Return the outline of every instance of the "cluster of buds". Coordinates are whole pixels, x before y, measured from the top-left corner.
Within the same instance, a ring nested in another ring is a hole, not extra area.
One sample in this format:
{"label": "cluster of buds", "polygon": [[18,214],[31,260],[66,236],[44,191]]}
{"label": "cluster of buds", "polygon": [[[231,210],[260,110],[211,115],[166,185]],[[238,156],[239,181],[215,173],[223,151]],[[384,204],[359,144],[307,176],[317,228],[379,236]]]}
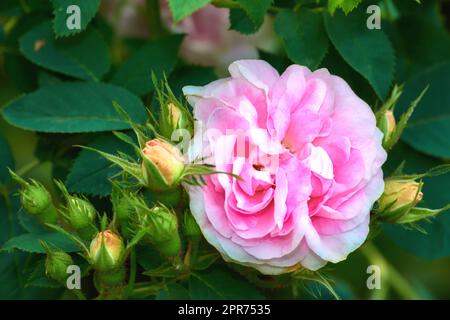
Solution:
{"label": "cluster of buds", "polygon": [[44,186],[40,183],[34,180],[26,181],[18,175],[10,170],[10,174],[14,181],[18,182],[22,187],[20,191],[19,191],[22,207],[30,214],[36,217],[41,223],[46,224],[55,224],[58,218],[58,214],[53,202],[52,198],[50,194]]}

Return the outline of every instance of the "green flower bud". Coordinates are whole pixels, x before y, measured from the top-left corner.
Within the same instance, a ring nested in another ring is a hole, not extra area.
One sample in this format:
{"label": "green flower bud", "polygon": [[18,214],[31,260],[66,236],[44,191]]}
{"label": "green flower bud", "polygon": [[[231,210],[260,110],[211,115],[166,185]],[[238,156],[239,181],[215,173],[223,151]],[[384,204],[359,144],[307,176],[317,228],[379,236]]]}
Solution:
{"label": "green flower bud", "polygon": [[378,211],[389,220],[394,221],[408,212],[412,208],[416,206],[420,202],[423,197],[423,193],[421,191],[422,184],[412,180],[388,180],[385,184],[385,189],[383,194],[378,201]]}
{"label": "green flower bud", "polygon": [[158,191],[164,191],[173,188],[180,180],[185,167],[182,155],[178,148],[160,139],[154,139],[147,142],[145,147],[142,151],[143,157],[144,157],[143,166],[144,179],[147,185],[151,190]]}
{"label": "green flower bud", "polygon": [[46,275],[50,278],[62,283],[66,281],[68,275],[67,272],[67,268],[71,265],[73,265],[73,261],[70,255],[62,251],[48,251],[46,260],[45,265]]}
{"label": "green flower bud", "polygon": [[189,113],[188,109],[184,107],[178,102],[177,103],[164,101],[162,104],[160,122],[160,131],[163,136],[168,139],[172,139],[172,134],[175,130],[180,129],[187,129],[192,135],[193,127],[193,123],[192,118]]}
{"label": "green flower bud", "polygon": [[181,247],[181,241],[178,232],[178,223],[176,215],[166,207],[158,206],[151,209],[147,209],[145,213],[144,227],[148,230],[146,237],[150,242],[154,244],[163,255],[168,256],[174,256],[178,254]]}
{"label": "green flower bud", "polygon": [[197,238],[201,236],[201,231],[195,219],[191,213],[187,210],[186,209],[184,216],[184,229],[186,236],[193,238]]}
{"label": "green flower bud", "polygon": [[22,185],[22,188],[19,192],[22,206],[28,213],[35,216],[44,224],[48,223],[51,224],[56,224],[58,216],[57,211],[53,203],[52,198],[50,194],[44,186],[40,183],[34,180],[28,182],[23,179],[12,171],[9,172],[14,180]]}
{"label": "green flower bud", "polygon": [[110,230],[106,230],[97,234],[97,235],[92,241],[90,247],[90,258],[92,263],[97,270],[101,272],[109,272],[118,269],[121,265],[123,261],[123,255],[125,250],[123,242],[120,236]]}
{"label": "green flower bud", "polygon": [[83,229],[93,224],[94,221],[97,214],[95,207],[88,201],[84,199],[72,196],[67,199],[67,207],[66,211],[69,223],[74,229],[78,230]]}
{"label": "green flower bud", "polygon": [[383,114],[381,116],[378,122],[378,126],[383,133],[383,138],[382,143],[384,147],[388,146],[390,143],[393,135],[396,129],[396,122],[394,114],[390,109]]}

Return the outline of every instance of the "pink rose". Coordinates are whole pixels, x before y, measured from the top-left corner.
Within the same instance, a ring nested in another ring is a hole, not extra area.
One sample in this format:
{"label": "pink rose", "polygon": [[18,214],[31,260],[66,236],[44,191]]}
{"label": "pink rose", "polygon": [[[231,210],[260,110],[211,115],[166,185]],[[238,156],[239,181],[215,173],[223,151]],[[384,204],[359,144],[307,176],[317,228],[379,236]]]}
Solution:
{"label": "pink rose", "polygon": [[213,66],[225,70],[230,63],[238,59],[258,58],[258,48],[267,51],[274,51],[277,47],[277,40],[273,28],[273,23],[270,17],[266,17],[265,22],[257,33],[250,36],[246,36],[230,29],[229,16],[229,10],[208,5],[195,12],[178,23],[174,24],[169,7],[166,0],[160,1],[162,19],[167,28],[175,33],[185,33],[186,37],[182,45],[181,54],[188,62],[206,66]]}
{"label": "pink rose", "polygon": [[281,75],[266,62],[258,60],[240,60],[229,66],[230,77],[213,82],[203,87],[185,86],[184,91],[197,119],[194,141],[190,149],[191,160],[203,157],[219,171],[231,172],[240,176],[241,180],[225,173],[209,176],[204,187],[186,187],[190,196],[190,208],[205,237],[222,255],[225,260],[253,267],[265,274],[279,274],[297,269],[300,265],[316,271],[329,261],[335,263],[343,260],[364,242],[369,230],[370,210],[383,191],[384,185],[381,167],[387,156],[381,144],[382,134],[376,126],[375,117],[369,106],[354,93],[345,81],[323,69],[312,72],[306,67],[292,65]]}
{"label": "pink rose", "polygon": [[131,0],[121,3],[121,0],[105,0],[101,2],[100,13],[105,17],[108,22],[112,24],[116,32],[119,37],[124,37],[145,38],[149,36],[149,32],[148,21],[146,15],[145,0]]}

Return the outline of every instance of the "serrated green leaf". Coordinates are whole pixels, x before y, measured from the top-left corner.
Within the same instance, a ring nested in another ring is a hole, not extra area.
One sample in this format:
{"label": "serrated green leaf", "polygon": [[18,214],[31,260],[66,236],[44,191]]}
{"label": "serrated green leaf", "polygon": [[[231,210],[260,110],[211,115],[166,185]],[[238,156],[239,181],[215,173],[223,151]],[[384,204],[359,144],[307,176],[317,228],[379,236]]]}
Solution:
{"label": "serrated green leaf", "polygon": [[212,0],[168,0],[169,4],[169,7],[172,13],[173,18],[175,22],[178,22],[186,17],[190,15],[194,12],[208,4]]}
{"label": "serrated green leaf", "polygon": [[19,41],[20,50],[27,59],[41,67],[73,77],[78,79],[98,81],[110,68],[110,61],[108,48],[106,43],[98,31],[92,29],[87,31],[82,34],[66,39],[55,40],[50,22],[45,22],[33,28],[21,37]]}
{"label": "serrated green leaf", "polygon": [[229,17],[230,23],[230,29],[238,32],[242,34],[247,35],[255,33],[258,29],[248,16],[244,10],[240,9],[230,9]]}
{"label": "serrated green leaf", "polygon": [[153,85],[151,77],[153,72],[157,77],[161,77],[164,73],[168,76],[176,64],[178,52],[183,36],[177,35],[165,38],[156,40],[146,44],[135,52],[130,57],[117,71],[111,79],[111,83],[124,87],[138,95],[145,95],[153,90]]}
{"label": "serrated green leaf", "polygon": [[445,64],[433,68],[419,74],[406,83],[404,92],[395,111],[398,116],[405,111],[409,102],[425,87],[429,84],[429,89],[410,119],[404,132],[401,138],[416,149],[422,152],[435,156],[443,158],[450,158],[450,141],[448,138],[450,135],[450,110],[448,106],[450,105],[450,93],[448,89],[450,85],[450,64]]}
{"label": "serrated green leaf", "polygon": [[48,278],[45,273],[45,259],[40,259],[42,260],[37,261],[29,277],[26,282],[26,287],[30,287],[51,288],[58,288],[62,285],[54,280]]}
{"label": "serrated green leaf", "polygon": [[382,30],[369,30],[366,26],[366,21],[367,17],[363,11],[358,9],[346,16],[343,12],[337,12],[333,17],[325,13],[325,26],[330,39],[344,60],[358,72],[367,79],[373,88],[380,100],[384,100],[390,88],[393,78],[395,60],[393,48],[389,40]]}
{"label": "serrated green leaf", "polygon": [[30,94],[20,97],[9,104],[2,110],[3,116],[7,121],[15,126],[36,131],[68,133],[81,132],[93,132],[126,129],[130,128],[129,123],[123,120],[113,107],[112,102],[115,101],[121,105],[136,123],[144,123],[147,117],[144,106],[139,98],[122,88],[103,83],[91,83],[69,82],[41,88]]}
{"label": "serrated green leaf", "polygon": [[284,10],[277,14],[275,25],[275,29],[282,39],[288,56],[291,60],[298,64],[307,66],[312,69],[316,69],[323,59],[327,52],[328,46],[328,40],[323,23],[322,15],[314,13],[308,10],[301,10],[298,14],[290,10]]}
{"label": "serrated green leaf", "polygon": [[256,30],[260,27],[264,21],[264,18],[273,1],[274,0],[236,0],[241,6],[255,26]]}
{"label": "serrated green leaf", "polygon": [[[112,165],[112,163],[97,153],[89,150],[82,150],[73,165],[67,178],[66,185],[70,192],[80,193],[99,196],[106,196],[111,194],[112,188],[110,180],[113,176],[117,175],[120,171],[119,167]],[[116,154],[118,152],[122,152],[131,156],[134,154],[133,148],[124,142],[111,135],[99,137],[88,146],[108,153]]]}
{"label": "serrated green leaf", "polygon": [[362,0],[328,0],[328,9],[331,14],[334,14],[337,8],[340,8],[347,14],[357,7],[360,4]]}
{"label": "serrated green leaf", "polygon": [[[99,8],[101,0],[88,0],[90,1],[82,0],[52,0],[53,10],[54,16],[53,25],[54,31],[57,37],[62,37],[76,34],[86,29],[89,23],[95,16]],[[67,25],[67,19],[71,16],[72,12],[67,13],[69,6],[73,5],[77,6],[80,10],[80,29],[69,29]]]}
{"label": "serrated green leaf", "polygon": [[235,299],[239,300],[242,299],[247,300],[260,299],[264,299],[264,296],[255,288],[239,276],[223,268],[217,268],[211,270],[191,273],[191,276],[189,282],[189,292],[191,299],[198,300],[208,299],[215,300],[231,300]]}
{"label": "serrated green leaf", "polygon": [[64,235],[60,233],[54,232],[49,232],[47,233],[37,234],[29,233],[23,234],[12,238],[5,242],[1,248],[2,251],[6,251],[10,252],[16,249],[26,252],[33,253],[45,253],[44,248],[40,245],[39,241],[41,240],[66,252],[75,252],[79,251],[79,247],[75,243],[69,239]]}

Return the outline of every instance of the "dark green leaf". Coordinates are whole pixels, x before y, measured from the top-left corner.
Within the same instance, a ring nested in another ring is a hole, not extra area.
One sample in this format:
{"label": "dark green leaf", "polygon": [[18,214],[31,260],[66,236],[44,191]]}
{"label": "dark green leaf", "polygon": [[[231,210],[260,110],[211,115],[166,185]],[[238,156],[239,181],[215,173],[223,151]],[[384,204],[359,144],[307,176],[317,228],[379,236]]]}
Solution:
{"label": "dark green leaf", "polygon": [[106,44],[99,32],[93,29],[87,31],[82,34],[67,39],[55,40],[50,21],[46,22],[34,28],[21,37],[19,42],[21,51],[26,58],[41,67],[83,80],[98,80],[109,70],[110,64],[109,52]]}
{"label": "dark green leaf", "polygon": [[240,9],[231,9],[230,12],[229,16],[230,22],[230,28],[233,30],[237,31],[242,34],[246,35],[255,33],[258,29],[255,25],[250,19],[244,10]]}
{"label": "dark green leaf", "polygon": [[391,43],[382,30],[369,30],[366,26],[367,15],[363,11],[359,9],[346,16],[343,12],[338,12],[333,16],[325,14],[325,26],[330,39],[334,45],[346,62],[367,79],[381,100],[385,98],[391,85],[393,78],[395,59]]}
{"label": "dark green leaf", "polygon": [[[53,28],[57,37],[72,35],[80,32],[85,30],[90,21],[94,18],[100,5],[101,0],[88,0],[90,1],[82,0],[52,0],[54,12]],[[73,14],[71,10],[67,13],[68,8],[73,5],[77,5],[80,10],[80,29],[69,29],[67,25],[67,19]]]}
{"label": "dark green leaf", "polygon": [[271,0],[237,0],[241,6],[247,14],[257,29],[262,25],[265,16],[273,1]]}
{"label": "dark green leaf", "polygon": [[10,180],[10,176],[9,173],[7,169],[8,167],[12,169],[14,169],[14,163],[10,148],[6,140],[1,137],[0,135],[0,185]]}
{"label": "dark green leaf", "polygon": [[208,67],[189,66],[185,66],[175,70],[169,78],[170,87],[176,97],[180,97],[182,94],[182,87],[189,85],[202,86],[207,84],[218,79],[213,69]]}
{"label": "dark green leaf", "polygon": [[159,291],[156,296],[156,300],[188,300],[189,298],[189,294],[188,290],[179,284],[175,283],[173,283],[168,285]]}
{"label": "dark green leaf", "polygon": [[283,41],[288,57],[297,64],[304,65],[312,69],[316,69],[324,57],[327,52],[328,46],[328,39],[324,28],[322,15],[314,13],[308,10],[302,10],[298,13],[288,10],[284,10],[277,14],[275,25],[276,32],[279,34]]}
{"label": "dark green leaf", "polygon": [[422,99],[409,121],[405,130],[402,135],[402,139],[419,151],[435,156],[445,158],[450,158],[450,142],[449,138],[450,134],[450,93],[448,89],[450,86],[450,64],[445,64],[431,69],[418,75],[406,83],[404,93],[400,99],[396,113],[399,115],[405,111],[409,103],[429,84],[429,89]]}
{"label": "dark green leaf", "polygon": [[[71,170],[67,178],[66,185],[70,192],[89,194],[89,195],[104,196],[111,194],[112,188],[110,180],[113,176],[117,175],[120,171],[119,167],[112,165],[112,163],[97,153],[89,150],[82,150],[75,161]],[[122,152],[126,154],[133,155],[133,148],[129,145],[112,135],[98,137],[89,147],[97,149],[108,153],[115,154]]]}
{"label": "dark green leaf", "polygon": [[8,251],[10,252],[15,249],[27,252],[36,253],[45,253],[44,249],[41,245],[39,241],[41,240],[52,246],[54,246],[66,252],[75,252],[79,251],[79,247],[71,240],[64,235],[60,233],[56,232],[50,232],[46,233],[38,234],[29,233],[20,235],[12,238],[5,242],[0,250]]}
{"label": "dark green leaf", "polygon": [[225,269],[219,268],[206,271],[192,273],[189,282],[189,289],[190,297],[195,300],[209,299],[218,300],[225,300],[242,299],[246,300],[263,299],[263,295],[255,288],[239,276]]}
{"label": "dark green leaf", "polygon": [[168,76],[174,67],[177,59],[178,52],[183,36],[177,35],[151,42],[145,45],[135,52],[117,71],[112,78],[111,82],[126,88],[138,95],[144,95],[153,90],[153,85],[151,77],[153,71],[158,78],[164,73]]}
{"label": "dark green leaf", "polygon": [[10,123],[21,128],[44,132],[59,132],[63,133],[84,132],[92,132],[127,129],[131,126],[123,120],[113,107],[112,102],[115,101],[121,105],[135,122],[141,123],[145,122],[147,116],[142,101],[126,90],[112,85],[101,83],[86,83],[72,82],[44,87],[31,94],[20,97],[12,102],[2,110],[4,118]]}

